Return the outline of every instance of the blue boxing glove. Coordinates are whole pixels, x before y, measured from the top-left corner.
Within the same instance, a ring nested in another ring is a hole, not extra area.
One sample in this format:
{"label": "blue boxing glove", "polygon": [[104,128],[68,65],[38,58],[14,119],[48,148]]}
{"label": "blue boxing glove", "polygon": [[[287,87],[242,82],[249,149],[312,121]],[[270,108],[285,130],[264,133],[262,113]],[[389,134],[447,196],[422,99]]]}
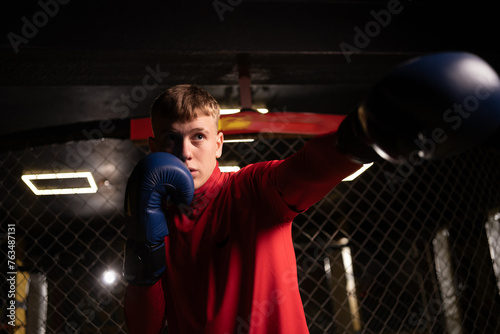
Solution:
{"label": "blue boxing glove", "polygon": [[166,263],[164,238],[169,234],[166,216],[162,206],[167,197],[176,205],[189,204],[192,200],[194,193],[194,185],[192,177],[187,167],[176,156],[163,152],[156,152],[148,155],[139,162],[134,169],[128,181],[125,196],[125,210],[127,217],[125,225],[125,231],[128,238],[126,244],[123,271],[124,277],[129,284],[136,285],[151,285],[158,281],[165,269]]}
{"label": "blue boxing glove", "polygon": [[373,160],[373,151],[385,159],[393,163],[414,162],[445,158],[488,140],[500,126],[500,80],[495,70],[482,59],[473,54],[461,52],[448,52],[428,55],[413,59],[395,68],[372,87],[364,102],[340,124],[337,141],[339,149],[350,154],[359,161]]}

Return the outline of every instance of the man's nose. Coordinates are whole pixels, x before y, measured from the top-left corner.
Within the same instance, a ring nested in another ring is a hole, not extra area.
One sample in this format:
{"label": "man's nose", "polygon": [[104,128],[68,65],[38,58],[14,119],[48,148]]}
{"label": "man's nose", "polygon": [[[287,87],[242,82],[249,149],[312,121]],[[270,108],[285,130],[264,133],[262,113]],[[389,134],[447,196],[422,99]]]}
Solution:
{"label": "man's nose", "polygon": [[190,143],[188,139],[184,139],[182,142],[181,146],[180,150],[181,149],[180,153],[179,158],[184,162],[191,159],[192,157],[192,153]]}

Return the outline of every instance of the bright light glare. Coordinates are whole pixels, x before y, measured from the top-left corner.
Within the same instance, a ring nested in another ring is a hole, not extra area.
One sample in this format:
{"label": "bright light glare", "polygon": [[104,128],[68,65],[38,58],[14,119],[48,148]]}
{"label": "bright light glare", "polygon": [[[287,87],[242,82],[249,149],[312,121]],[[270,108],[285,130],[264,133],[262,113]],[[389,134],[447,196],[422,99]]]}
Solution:
{"label": "bright light glare", "polygon": [[241,168],[237,166],[219,166],[220,171],[223,172],[235,172],[239,170]]}
{"label": "bright light glare", "polygon": [[[33,192],[37,195],[49,195],[70,194],[74,194],[93,193],[97,192],[97,186],[90,172],[71,172],[67,173],[58,173],[38,174],[22,175],[22,179]],[[87,178],[90,187],[80,188],[70,188],[50,189],[46,189],[40,190],[33,184],[32,180],[70,179],[73,178]]]}
{"label": "bright light glare", "polygon": [[493,266],[493,270],[496,276],[497,280],[497,286],[500,295],[500,213],[497,213],[489,218],[485,225],[488,242],[489,243],[490,255],[492,262]]}
{"label": "bright light glare", "polygon": [[363,165],[359,170],[354,173],[343,179],[343,181],[351,181],[358,177],[360,175],[370,167],[373,165],[373,161],[372,163],[366,164]]}
{"label": "bright light glare", "polygon": [[220,115],[224,115],[235,114],[240,112],[240,109],[220,109]]}
{"label": "bright light glare", "polygon": [[224,139],[224,143],[233,143],[250,142],[254,142],[255,140],[256,139],[247,138],[249,139],[245,139],[241,138],[243,139]]}
{"label": "bright light glare", "polygon": [[347,247],[348,241],[346,238],[342,238],[340,242],[345,245],[341,250],[342,259],[345,271],[346,287],[349,308],[352,318],[353,323],[352,324],[353,328],[357,333],[361,328],[361,322],[359,310],[359,306],[357,297],[355,277],[353,267],[353,261],[350,248],[348,245]]}
{"label": "bright light glare", "polygon": [[499,84],[499,79],[497,74],[488,64],[481,60],[476,58],[465,58],[456,64],[456,66],[450,69],[452,75],[457,79],[454,80],[460,80],[459,82],[468,83],[471,79],[469,78],[474,78],[475,82],[479,82],[483,85],[488,87],[482,87],[485,88],[492,86],[497,87]]}
{"label": "bright light glare", "polygon": [[118,277],[117,273],[115,271],[111,270],[107,270],[103,273],[102,277],[102,281],[107,285],[111,285],[115,283]]}
{"label": "bright light glare", "polygon": [[[220,115],[227,115],[239,113],[242,110],[234,108],[232,109],[220,109]],[[256,109],[259,113],[263,114],[267,114],[269,111],[268,109],[264,108],[258,108]]]}

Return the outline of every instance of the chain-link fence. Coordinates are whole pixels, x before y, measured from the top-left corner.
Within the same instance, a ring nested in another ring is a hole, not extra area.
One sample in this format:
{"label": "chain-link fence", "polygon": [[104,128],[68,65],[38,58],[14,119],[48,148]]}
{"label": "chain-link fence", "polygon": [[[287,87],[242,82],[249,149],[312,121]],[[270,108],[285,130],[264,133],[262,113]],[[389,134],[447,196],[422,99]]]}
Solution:
{"label": "chain-link fence", "polygon": [[[422,164],[413,162],[398,166],[382,163],[375,164],[354,181],[343,182],[317,204],[295,219],[293,233],[297,259],[300,288],[310,333],[500,333],[500,296],[499,292],[500,244],[500,152],[478,148],[447,160]],[[124,333],[123,296],[125,285],[120,277],[115,281],[103,275],[107,270],[121,271],[123,244],[123,200],[125,183],[133,167],[148,151],[144,144],[120,139],[104,139],[47,145],[1,153],[0,172],[2,176],[0,217],[2,238],[2,272],[7,277],[2,282],[1,331],[13,333],[13,320],[18,333],[35,328],[45,328],[47,333]],[[260,135],[252,143],[226,143],[220,165],[245,165],[256,161],[284,158],[302,147],[306,139],[294,137],[282,138]],[[91,171],[99,190],[93,194],[36,196],[21,180],[22,173]],[[8,268],[12,260],[18,263],[16,268]],[[16,276],[17,285],[13,286],[12,275]]]}

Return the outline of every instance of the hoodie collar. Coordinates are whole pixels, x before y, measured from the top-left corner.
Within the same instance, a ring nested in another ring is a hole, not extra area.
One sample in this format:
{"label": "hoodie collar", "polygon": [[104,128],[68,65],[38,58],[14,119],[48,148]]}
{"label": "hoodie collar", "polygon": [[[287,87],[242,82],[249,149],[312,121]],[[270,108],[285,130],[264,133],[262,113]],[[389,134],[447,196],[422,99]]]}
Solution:
{"label": "hoodie collar", "polygon": [[224,173],[220,172],[218,160],[214,169],[211,175],[207,181],[199,188],[195,190],[193,199],[190,206],[194,209],[201,209],[205,207],[214,198],[218,195],[220,191],[223,186],[224,182],[221,182],[221,179],[224,178]]}

